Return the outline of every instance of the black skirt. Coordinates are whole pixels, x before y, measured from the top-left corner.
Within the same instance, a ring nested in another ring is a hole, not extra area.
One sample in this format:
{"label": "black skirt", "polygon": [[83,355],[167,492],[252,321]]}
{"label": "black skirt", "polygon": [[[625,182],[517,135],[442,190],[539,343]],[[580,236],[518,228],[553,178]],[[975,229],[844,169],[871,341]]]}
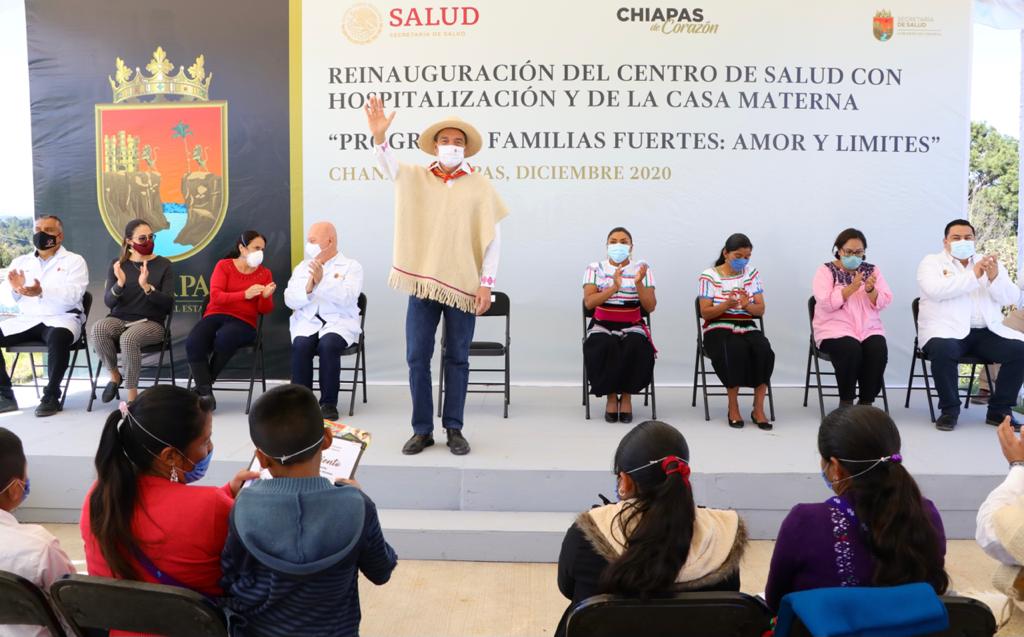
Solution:
{"label": "black skirt", "polygon": [[[584,359],[592,395],[599,396],[618,394],[637,394],[642,392],[651,382],[655,360],[655,352],[651,343],[644,334],[631,332],[623,334],[592,332],[584,342]],[[626,323],[594,322],[602,327],[613,331],[625,329],[632,326]]]}
{"label": "black skirt", "polygon": [[758,330],[743,332],[734,332],[728,329],[710,329],[703,337],[705,351],[710,359],[715,372],[724,386],[728,388],[737,387],[757,387],[769,382],[774,368],[775,356],[768,339]]}

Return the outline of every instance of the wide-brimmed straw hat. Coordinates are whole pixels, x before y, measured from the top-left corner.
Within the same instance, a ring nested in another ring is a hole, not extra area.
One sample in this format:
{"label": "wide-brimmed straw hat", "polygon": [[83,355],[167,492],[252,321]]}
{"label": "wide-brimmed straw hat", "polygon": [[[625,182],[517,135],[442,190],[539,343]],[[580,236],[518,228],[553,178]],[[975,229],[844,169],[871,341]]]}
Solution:
{"label": "wide-brimmed straw hat", "polygon": [[468,158],[476,154],[482,148],[482,137],[475,127],[457,117],[451,117],[433,124],[423,131],[419,139],[419,148],[429,155],[436,155],[436,145],[435,138],[440,131],[449,128],[459,129],[466,135],[466,143],[464,157]]}

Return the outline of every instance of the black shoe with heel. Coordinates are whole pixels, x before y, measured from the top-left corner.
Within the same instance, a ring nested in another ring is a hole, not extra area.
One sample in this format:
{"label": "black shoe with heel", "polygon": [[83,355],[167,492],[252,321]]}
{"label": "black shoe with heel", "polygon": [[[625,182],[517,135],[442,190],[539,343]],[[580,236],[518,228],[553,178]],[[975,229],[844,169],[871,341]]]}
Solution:
{"label": "black shoe with heel", "polygon": [[757,425],[760,430],[769,431],[773,429],[773,424],[769,421],[758,421],[755,417],[753,412],[751,412],[751,420]]}

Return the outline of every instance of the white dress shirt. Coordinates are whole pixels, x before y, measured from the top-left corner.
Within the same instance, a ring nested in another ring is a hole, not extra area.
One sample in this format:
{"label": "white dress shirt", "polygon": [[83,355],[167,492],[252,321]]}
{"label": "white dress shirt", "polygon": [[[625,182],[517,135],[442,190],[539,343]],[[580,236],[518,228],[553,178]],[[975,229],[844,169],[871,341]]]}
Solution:
{"label": "white dress shirt", "polygon": [[977,516],[976,541],[986,554],[1004,564],[1009,565],[1018,565],[1016,561],[999,542],[994,528],[993,517],[995,513],[1004,507],[1010,505],[1023,506],[1024,502],[1020,499],[1024,496],[1024,466],[1014,466],[1010,470],[1005,480],[990,493],[979,509]]}
{"label": "white dress shirt", "polygon": [[[41,323],[47,326],[64,328],[71,331],[75,340],[79,338],[84,318],[82,299],[88,284],[88,269],[84,257],[67,250],[62,246],[47,260],[38,257],[35,252],[16,257],[2,276],[0,283],[1,304],[17,305],[20,314],[0,321],[0,331],[5,335],[19,334]],[[7,278],[7,272],[13,269],[24,271],[26,286],[32,286],[38,279],[43,293],[35,297],[23,296],[15,293]]]}
{"label": "white dress shirt", "polygon": [[[27,579],[44,590],[48,589],[52,583],[68,574],[76,573],[75,568],[55,537],[40,525],[20,524],[12,514],[0,508],[0,570],[11,572]],[[50,632],[40,627],[18,625],[0,627],[0,635],[14,637],[48,637]]]}
{"label": "white dress shirt", "polygon": [[[494,226],[494,237],[487,247],[483,256],[480,277],[480,286],[494,287],[500,256],[500,222]],[[388,178],[394,181],[398,175],[401,165],[391,151],[390,146],[386,143],[374,146],[374,154],[380,168]],[[468,174],[476,171],[464,160],[457,170],[461,170]],[[447,182],[450,188],[452,182]]]}
{"label": "white dress shirt", "polygon": [[340,335],[350,345],[357,343],[361,331],[358,300],[363,284],[363,268],[359,262],[345,257],[340,252],[324,264],[322,278],[309,295],[305,291],[310,277],[309,266],[312,259],[306,259],[299,263],[293,271],[284,294],[285,304],[293,310],[290,320],[290,332],[292,340],[300,336],[323,335],[333,333]]}
{"label": "white dress shirt", "polygon": [[973,268],[976,257],[971,258],[966,267],[946,251],[926,256],[921,262],[917,271],[917,280],[921,293],[918,326],[921,348],[932,338],[964,339],[972,328],[987,328],[994,333],[1007,339],[1024,340],[1024,334],[1003,325],[1002,307],[1017,304],[1021,296],[1021,291],[1010,278],[1005,268],[1000,263],[996,278],[991,282],[985,272],[980,278],[975,275]]}

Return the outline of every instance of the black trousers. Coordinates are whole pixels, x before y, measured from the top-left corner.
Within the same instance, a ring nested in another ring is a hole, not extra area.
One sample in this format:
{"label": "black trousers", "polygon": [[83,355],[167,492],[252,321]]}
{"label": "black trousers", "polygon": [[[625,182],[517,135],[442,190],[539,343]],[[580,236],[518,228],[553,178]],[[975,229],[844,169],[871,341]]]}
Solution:
{"label": "black trousers", "polygon": [[195,325],[186,340],[186,351],[189,364],[198,389],[208,391],[218,376],[236,352],[241,347],[254,343],[256,338],[256,329],[244,321],[235,317],[223,314],[213,314],[203,318]]}
{"label": "black trousers", "polygon": [[704,348],[720,381],[728,388],[741,387],[757,387],[768,383],[773,372],[775,359],[770,343],[764,334],[758,330],[743,332],[733,332],[727,329],[711,329],[703,335]]}
{"label": "black trousers", "polygon": [[636,333],[627,333],[623,336],[606,333],[596,332],[589,335],[584,342],[584,360],[593,395],[598,396],[617,394],[639,394],[650,384],[653,374],[655,355],[653,347],[645,335]]}
{"label": "black trousers", "polygon": [[885,336],[875,335],[862,341],[849,337],[822,340],[819,349],[829,355],[835,371],[840,401],[852,402],[857,395],[857,390],[859,385],[859,403],[864,404],[872,404],[880,392],[884,381],[884,373],[887,363],[888,351]]}
{"label": "black trousers", "polygon": [[[49,327],[40,323],[20,333],[5,336],[0,330],[0,347],[12,346],[32,341],[45,341],[47,349],[48,382],[43,392],[44,396],[59,399],[61,395],[61,384],[70,362],[70,349],[75,340],[71,331],[61,327]],[[2,352],[0,352],[0,396],[13,398],[12,384]]]}

